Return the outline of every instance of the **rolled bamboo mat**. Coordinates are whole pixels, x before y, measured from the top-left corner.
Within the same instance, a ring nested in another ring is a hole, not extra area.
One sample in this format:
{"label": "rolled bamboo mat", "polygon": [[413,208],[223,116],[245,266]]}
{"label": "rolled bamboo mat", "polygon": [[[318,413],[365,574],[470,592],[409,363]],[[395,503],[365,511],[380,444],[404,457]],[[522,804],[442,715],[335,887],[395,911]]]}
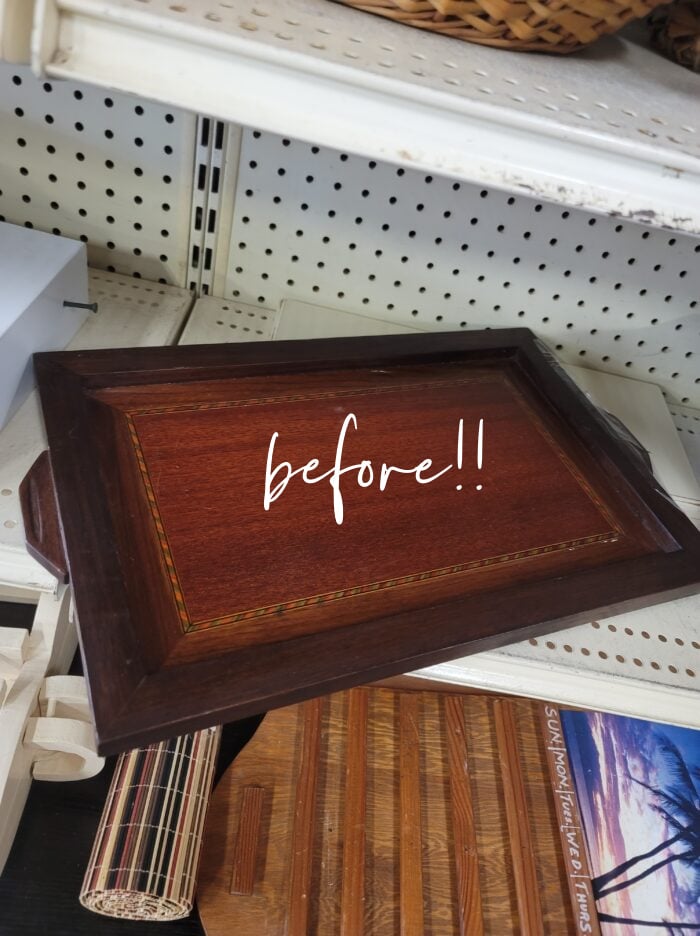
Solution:
{"label": "rolled bamboo mat", "polygon": [[168,921],[185,917],[192,911],[205,819],[211,792],[221,732],[217,726],[122,754],[118,760],[80,894],[80,902],[87,909],[106,916],[146,921]]}

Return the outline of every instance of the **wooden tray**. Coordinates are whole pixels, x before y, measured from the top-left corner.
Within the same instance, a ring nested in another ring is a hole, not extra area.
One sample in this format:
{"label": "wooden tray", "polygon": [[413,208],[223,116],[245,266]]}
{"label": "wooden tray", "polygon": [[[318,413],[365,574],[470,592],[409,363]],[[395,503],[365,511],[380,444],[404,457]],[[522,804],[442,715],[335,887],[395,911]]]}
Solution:
{"label": "wooden tray", "polygon": [[[50,353],[35,356],[62,531],[101,752],[108,753],[530,636],[640,604],[697,590],[700,573],[700,534],[658,489],[650,475],[613,439],[599,415],[542,351],[529,330],[514,330],[223,346]],[[53,527],[32,515],[32,530]]]}
{"label": "wooden tray", "polygon": [[268,713],[251,741],[231,765],[214,792],[207,821],[197,893],[198,910],[208,936],[227,936],[233,931],[260,936],[495,936],[568,936],[585,933],[600,936],[581,825],[556,708],[543,703],[446,692],[398,692],[386,689],[360,688]]}

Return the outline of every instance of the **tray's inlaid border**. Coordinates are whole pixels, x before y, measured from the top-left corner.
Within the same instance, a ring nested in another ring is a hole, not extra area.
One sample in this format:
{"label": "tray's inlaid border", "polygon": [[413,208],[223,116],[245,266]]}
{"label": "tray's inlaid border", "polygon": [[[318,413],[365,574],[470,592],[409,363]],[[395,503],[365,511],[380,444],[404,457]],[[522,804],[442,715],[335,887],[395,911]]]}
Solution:
{"label": "tray's inlaid border", "polygon": [[372,388],[325,391],[237,400],[174,404],[136,409],[126,413],[126,421],[166,570],[172,589],[177,612],[184,634],[291,611],[450,575],[470,572],[525,560],[550,553],[583,548],[597,543],[616,542],[621,534],[621,530],[607,508],[569,457],[558,445],[536,412],[523,397],[519,389],[504,373],[492,373],[488,379],[497,378],[508,384],[516,402],[526,411],[529,418],[596,507],[611,528],[599,534],[452,565],[428,571],[422,571],[403,576],[253,609],[247,609],[212,619],[194,622],[190,617],[135,422],[138,416],[294,402],[352,396],[363,396],[407,390],[426,389],[485,381],[487,377],[480,375]]}
{"label": "tray's inlaid border", "polygon": [[[332,399],[353,396],[363,396],[378,395],[396,392],[400,390],[410,390],[433,389],[437,387],[452,387],[456,385],[471,383],[483,383],[498,379],[511,384],[504,374],[495,371],[489,375],[477,374],[454,378],[439,378],[434,380],[403,383],[399,385],[368,387],[360,389],[355,388],[309,391],[302,393],[284,393],[280,395],[235,399],[166,404],[157,406],[141,407],[128,411],[129,416],[137,416],[167,414],[179,412],[222,409],[282,403],[301,402],[318,399]],[[392,366],[393,371],[399,370],[401,366]]]}

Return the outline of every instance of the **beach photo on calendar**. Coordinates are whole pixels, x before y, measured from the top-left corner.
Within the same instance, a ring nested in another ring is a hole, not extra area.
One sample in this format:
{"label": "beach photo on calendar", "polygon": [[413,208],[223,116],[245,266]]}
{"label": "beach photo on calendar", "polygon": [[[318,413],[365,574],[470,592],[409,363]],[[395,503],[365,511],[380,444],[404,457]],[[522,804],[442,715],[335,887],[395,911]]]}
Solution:
{"label": "beach photo on calendar", "polygon": [[597,911],[604,936],[645,936],[668,933],[680,935],[700,931],[700,731],[596,712],[560,712],[587,843]]}

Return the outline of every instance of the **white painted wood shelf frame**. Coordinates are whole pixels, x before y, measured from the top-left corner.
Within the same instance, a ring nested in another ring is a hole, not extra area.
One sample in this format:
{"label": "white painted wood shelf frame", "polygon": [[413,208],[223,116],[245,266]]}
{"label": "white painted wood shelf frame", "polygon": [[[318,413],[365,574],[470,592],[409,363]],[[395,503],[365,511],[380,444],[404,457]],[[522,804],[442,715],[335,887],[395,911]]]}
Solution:
{"label": "white painted wood shelf frame", "polygon": [[33,41],[33,68],[51,77],[76,79],[129,92],[227,120],[383,160],[631,219],[694,233],[700,232],[700,115],[698,105],[700,78],[630,39],[613,35],[570,57],[512,54],[428,34],[322,0],[232,0],[226,4],[197,0],[37,0]]}

